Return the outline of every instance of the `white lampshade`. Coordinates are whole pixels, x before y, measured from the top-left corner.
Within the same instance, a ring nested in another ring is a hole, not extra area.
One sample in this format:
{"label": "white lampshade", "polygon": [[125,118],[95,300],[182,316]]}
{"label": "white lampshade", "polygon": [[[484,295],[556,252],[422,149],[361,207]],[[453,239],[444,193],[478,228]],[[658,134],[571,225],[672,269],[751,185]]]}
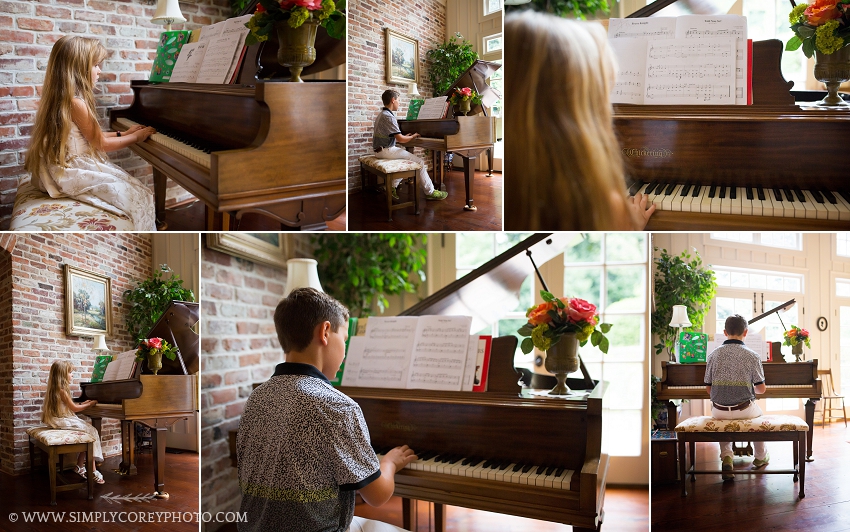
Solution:
{"label": "white lampshade", "polygon": [[105,335],[94,335],[94,340],[92,349],[95,351],[99,351],[108,350],[105,341]]}
{"label": "white lampshade", "polygon": [[178,0],[158,0],[157,7],[154,16],[151,20],[152,23],[160,25],[167,25],[169,30],[172,23],[181,23],[187,21],[180,10]]}
{"label": "white lampshade", "polygon": [[415,83],[410,83],[408,86],[408,95],[411,96],[420,96],[420,93],[418,92],[417,83],[413,82]]}
{"label": "white lampshade", "polygon": [[674,327],[686,327],[692,325],[688,317],[687,312],[687,307],[684,305],[674,305],[672,318],[669,326]]}
{"label": "white lampshade", "polygon": [[287,281],[284,296],[285,298],[295,289],[299,288],[310,287],[323,292],[319,279],[317,268],[317,261],[313,259],[291,259],[287,261]]}

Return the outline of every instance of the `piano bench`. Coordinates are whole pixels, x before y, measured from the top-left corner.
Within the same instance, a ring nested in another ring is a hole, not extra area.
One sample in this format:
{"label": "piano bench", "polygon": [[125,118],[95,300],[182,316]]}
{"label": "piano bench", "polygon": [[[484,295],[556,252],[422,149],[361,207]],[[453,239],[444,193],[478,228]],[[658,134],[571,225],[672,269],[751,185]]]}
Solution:
{"label": "piano bench", "polygon": [[[56,492],[61,491],[76,490],[88,486],[88,500],[93,500],[94,477],[93,473],[94,447],[94,438],[85,432],[65,429],[56,429],[46,426],[39,426],[26,429],[29,436],[29,444],[31,475],[34,471],[34,456],[36,447],[45,453],[49,459],[47,464],[50,483],[50,506],[56,506]],[[87,482],[65,484],[57,487],[57,480],[56,467],[60,455],[71,453],[77,454],[81,452],[87,452]]]}
{"label": "piano bench", "polygon": [[[388,221],[392,222],[392,211],[412,206],[416,215],[420,214],[418,198],[418,174],[422,164],[402,159],[397,160],[391,159],[381,159],[373,155],[364,155],[359,158],[361,169],[361,186],[364,191],[367,186],[367,173],[382,178],[386,192],[388,212]],[[406,180],[409,186],[408,190],[413,197],[412,201],[392,205],[392,182],[397,179]],[[376,178],[376,186],[379,184]]]}
{"label": "piano bench", "polygon": [[[808,425],[806,421],[796,416],[782,415],[765,415],[751,419],[724,420],[706,416],[693,417],[680,422],[675,429],[678,439],[679,468],[682,496],[687,496],[686,477],[690,474],[690,480],[694,483],[696,474],[723,474],[721,470],[695,470],[695,442],[772,441],[792,441],[794,468],[785,470],[771,469],[769,465],[765,469],[751,470],[738,470],[733,472],[740,474],[793,474],[793,481],[797,482],[799,476],[799,499],[804,498],[805,469]],[[687,443],[690,451],[686,457],[685,451]],[[686,467],[689,458],[691,467]]]}
{"label": "piano bench", "polygon": [[32,185],[29,179],[25,179],[18,187],[9,230],[14,231],[36,232],[43,231],[134,231],[134,225],[130,219],[103,210],[94,206],[69,198],[52,198]]}

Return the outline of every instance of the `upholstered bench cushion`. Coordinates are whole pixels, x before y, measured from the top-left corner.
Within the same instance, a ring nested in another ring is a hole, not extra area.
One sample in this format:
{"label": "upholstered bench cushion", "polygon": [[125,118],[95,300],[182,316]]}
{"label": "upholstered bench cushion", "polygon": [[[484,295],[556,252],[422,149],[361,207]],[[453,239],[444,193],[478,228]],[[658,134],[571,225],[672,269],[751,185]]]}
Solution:
{"label": "upholstered bench cushion", "polygon": [[360,156],[359,160],[362,164],[378,170],[386,174],[409,171],[418,170],[423,166],[416,162],[402,159],[398,160],[386,159],[381,159],[373,155]]}
{"label": "upholstered bench cushion", "polygon": [[676,432],[773,432],[796,431],[809,431],[808,424],[802,419],[796,416],[782,415],[764,415],[753,419],[723,420],[707,416],[698,416],[687,419],[678,424],[675,429]]}
{"label": "upholstered bench cushion", "polygon": [[27,179],[19,185],[9,230],[30,232],[47,231],[134,231],[134,225],[129,218],[113,214],[88,204],[69,198],[55,199],[37,189]]}
{"label": "upholstered bench cushion", "polygon": [[95,441],[93,437],[82,431],[63,429],[56,429],[45,426],[33,427],[26,430],[29,436],[47,446],[64,445],[86,443],[90,443]]}

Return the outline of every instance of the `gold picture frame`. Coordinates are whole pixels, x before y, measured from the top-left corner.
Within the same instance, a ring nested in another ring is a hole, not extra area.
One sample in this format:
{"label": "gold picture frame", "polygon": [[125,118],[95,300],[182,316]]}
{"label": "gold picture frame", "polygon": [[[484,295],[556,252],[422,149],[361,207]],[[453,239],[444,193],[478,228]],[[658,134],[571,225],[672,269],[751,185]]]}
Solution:
{"label": "gold picture frame", "polygon": [[419,62],[418,41],[385,27],[385,68],[387,84],[402,84],[419,83]]}
{"label": "gold picture frame", "polygon": [[210,249],[222,252],[237,257],[279,268],[285,268],[287,259],[292,248],[291,236],[283,233],[207,233],[207,245]]}
{"label": "gold picture frame", "polygon": [[68,264],[63,265],[65,288],[65,310],[66,332],[67,336],[92,336],[98,334],[111,335],[112,319],[111,280],[108,276],[84,270]]}

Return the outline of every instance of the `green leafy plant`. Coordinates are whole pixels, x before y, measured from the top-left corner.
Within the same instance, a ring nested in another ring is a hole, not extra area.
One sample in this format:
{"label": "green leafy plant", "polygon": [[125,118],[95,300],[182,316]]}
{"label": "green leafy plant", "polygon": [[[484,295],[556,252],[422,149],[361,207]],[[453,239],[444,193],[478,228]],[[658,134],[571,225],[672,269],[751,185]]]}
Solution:
{"label": "green leafy plant", "polygon": [[448,41],[427,52],[426,56],[431,62],[429,70],[429,79],[433,88],[433,93],[435,97],[443,95],[455,80],[479,58],[478,54],[474,51],[473,46],[470,42],[464,39],[460,33],[455,33]]}
{"label": "green leafy plant", "polygon": [[[123,297],[131,304],[126,320],[126,326],[135,341],[140,343],[146,340],[146,335],[167,308],[172,300],[195,302],[194,295],[192,291],[182,286],[183,282],[166,264],[162,264],[156,272],[148,279],[139,281],[136,288],[125,290]],[[166,278],[162,277],[164,273],[173,273]]]}
{"label": "green leafy plant", "polygon": [[428,238],[424,235],[409,233],[347,233],[332,235],[317,235],[311,239],[316,246],[314,257],[318,262],[319,273],[324,290],[347,306],[352,314],[361,317],[370,316],[375,304],[382,314],[388,305],[387,296],[405,293],[415,293],[419,286],[426,278],[424,270],[427,253],[425,246]]}
{"label": "green leafy plant", "polygon": [[655,310],[652,314],[651,321],[652,331],[659,337],[659,343],[655,345],[655,353],[659,354],[666,348],[669,355],[678,331],[668,326],[672,319],[673,305],[685,305],[691,326],[682,330],[698,331],[702,328],[706,314],[716,293],[716,281],[712,270],[704,268],[699,254],[694,250],[694,258],[686,250],[677,256],[668,254],[667,249],[662,249],[659,257],[655,259],[654,288]]}
{"label": "green leafy plant", "polygon": [[345,35],[345,0],[259,0],[256,11],[252,17],[245,25],[250,31],[246,38],[245,45],[250,46],[267,40],[277,22],[286,22],[291,28],[298,28],[309,19],[316,20],[321,26],[325,28],[330,36],[337,39],[342,39]]}
{"label": "green leafy plant", "polygon": [[245,10],[251,1],[252,0],[231,0],[232,16],[237,16]]}
{"label": "green leafy plant", "polygon": [[531,4],[524,4],[516,6],[512,5],[505,6],[507,12],[529,9],[553,14],[563,17],[573,17],[581,19],[585,19],[588,17],[593,17],[598,13],[608,14],[610,9],[609,5],[607,0],[531,0]]}

